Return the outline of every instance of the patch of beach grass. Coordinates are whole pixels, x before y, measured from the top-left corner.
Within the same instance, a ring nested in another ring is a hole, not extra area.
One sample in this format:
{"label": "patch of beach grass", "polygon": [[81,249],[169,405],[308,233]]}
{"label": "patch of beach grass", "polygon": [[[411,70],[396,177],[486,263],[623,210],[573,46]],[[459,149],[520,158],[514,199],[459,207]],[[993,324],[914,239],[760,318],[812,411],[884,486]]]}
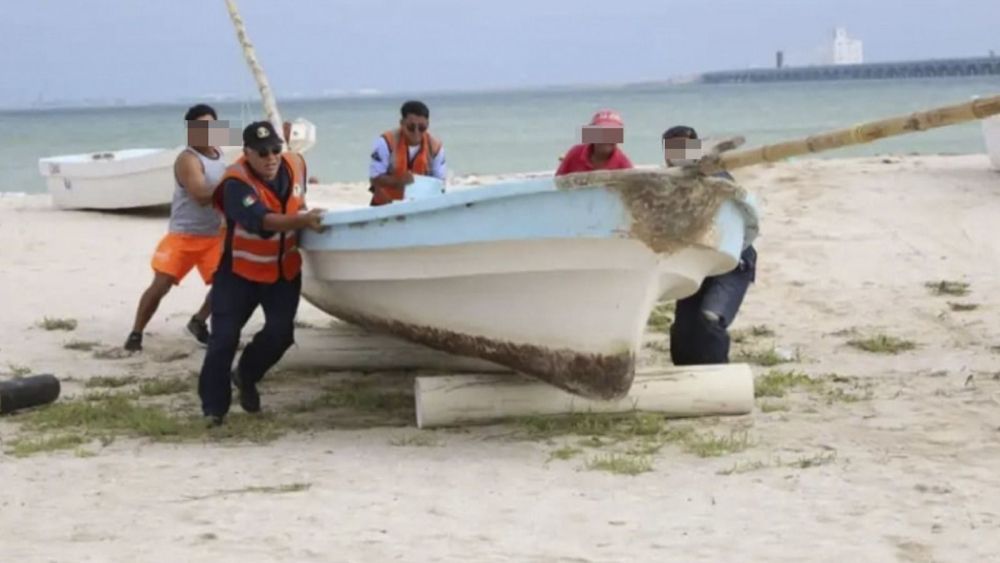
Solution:
{"label": "patch of beach grass", "polygon": [[328,385],[321,395],[312,400],[293,408],[294,412],[307,412],[323,409],[345,408],[369,413],[378,412],[397,414],[405,414],[412,413],[414,409],[414,397],[412,392],[383,388],[371,382],[359,382],[355,381]]}
{"label": "patch of beach grass", "polygon": [[392,439],[389,442],[390,445],[400,447],[436,447],[441,445],[441,443],[434,435],[427,433],[419,433]]}
{"label": "patch of beach grass", "polygon": [[736,343],[743,343],[747,342],[752,338],[774,337],[775,333],[771,328],[766,325],[754,325],[750,327],[731,331],[730,334],[731,340]]}
{"label": "patch of beach grass", "polygon": [[74,331],[77,327],[77,320],[70,318],[52,318],[45,316],[38,324],[39,327],[47,331],[53,331],[57,330],[66,331]]}
{"label": "patch of beach grass", "polygon": [[633,476],[653,470],[651,459],[644,456],[637,456],[625,454],[612,453],[608,454],[602,454],[589,459],[586,463],[587,469],[594,470],[605,471],[613,474]]}
{"label": "patch of beach grass", "polygon": [[765,401],[761,403],[760,408],[761,412],[765,413],[782,412],[786,412],[790,410],[786,404],[775,402],[769,401]]}
{"label": "patch of beach grass", "polygon": [[194,387],[193,383],[189,380],[181,377],[171,377],[171,378],[144,380],[139,386],[139,394],[143,396],[159,396],[176,394],[193,391]]}
{"label": "patch of beach grass", "polygon": [[872,353],[895,355],[901,352],[913,350],[917,347],[916,343],[911,341],[883,334],[877,334],[869,337],[853,339],[847,342],[848,345],[861,350]]}
{"label": "patch of beach grass", "polygon": [[717,471],[716,474],[726,476],[730,475],[747,473],[760,470],[769,467],[768,463],[758,460],[753,461],[739,461],[729,468]]}
{"label": "patch of beach grass", "polygon": [[716,474],[725,476],[746,473],[771,468],[783,468],[806,469],[823,466],[833,463],[837,457],[836,452],[826,451],[810,455],[801,456],[791,461],[783,461],[780,457],[767,461],[758,460],[750,461],[739,461],[728,468],[717,471]]}
{"label": "patch of beach grass", "polygon": [[40,453],[45,453],[76,448],[87,441],[83,438],[73,434],[58,434],[60,435],[23,437],[13,440],[9,443],[10,447],[6,451],[7,454],[21,458]]}
{"label": "patch of beach grass", "polygon": [[675,310],[675,302],[671,300],[669,301],[661,301],[653,309],[647,322],[647,329],[652,332],[669,333],[670,327],[673,321]]}
{"label": "patch of beach grass", "polygon": [[974,303],[970,303],[948,302],[949,307],[952,311],[957,312],[966,312],[975,310],[979,308],[979,305]]}
{"label": "patch of beach grass", "polygon": [[583,449],[567,445],[554,450],[550,454],[550,460],[556,459],[561,460],[568,460],[578,455],[583,453]]}
{"label": "patch of beach grass", "polygon": [[834,462],[836,459],[836,452],[822,452],[817,454],[809,456],[804,456],[799,458],[794,461],[788,463],[782,464],[782,466],[803,469],[827,465]]}
{"label": "patch of beach grass", "polygon": [[101,344],[99,342],[79,340],[71,340],[63,345],[64,349],[79,351],[89,352]]}
{"label": "patch of beach grass", "polygon": [[755,397],[773,397],[777,398],[784,397],[787,391],[803,388],[814,390],[822,388],[822,382],[810,377],[805,373],[794,371],[771,370],[755,380]]}
{"label": "patch of beach grass", "polygon": [[8,372],[13,378],[18,379],[22,378],[32,373],[32,369],[28,366],[19,364],[12,363],[8,363]]}
{"label": "patch of beach grass", "polygon": [[151,360],[158,363],[168,363],[181,360],[191,356],[191,352],[184,350],[166,350],[156,352],[150,355]]}
{"label": "patch of beach grass", "polygon": [[312,485],[311,483],[298,482],[274,486],[250,486],[233,489],[220,490],[206,495],[194,496],[185,497],[189,500],[201,500],[218,497],[249,494],[286,494],[306,491],[310,489]]}
{"label": "patch of beach grass", "polygon": [[102,346],[96,348],[92,354],[95,359],[122,359],[131,357],[131,356],[136,353],[128,351],[121,347]]}
{"label": "patch of beach grass", "polygon": [[929,289],[932,294],[940,296],[946,295],[949,296],[966,296],[969,292],[970,284],[965,282],[955,281],[942,280],[938,281],[930,282],[925,283],[925,287]]}
{"label": "patch of beach grass", "polygon": [[765,367],[770,367],[790,362],[791,360],[779,353],[774,347],[767,349],[759,349],[755,350],[747,349],[740,350],[733,358],[734,362],[748,363]]}
{"label": "patch of beach grass", "polygon": [[138,377],[133,375],[127,376],[95,376],[85,381],[84,386],[87,388],[118,388],[134,384],[138,381]]}
{"label": "patch of beach grass", "polygon": [[683,443],[685,450],[700,457],[718,457],[733,453],[741,452],[751,447],[753,444],[747,431],[734,431],[728,435],[722,436],[712,433],[692,433]]}

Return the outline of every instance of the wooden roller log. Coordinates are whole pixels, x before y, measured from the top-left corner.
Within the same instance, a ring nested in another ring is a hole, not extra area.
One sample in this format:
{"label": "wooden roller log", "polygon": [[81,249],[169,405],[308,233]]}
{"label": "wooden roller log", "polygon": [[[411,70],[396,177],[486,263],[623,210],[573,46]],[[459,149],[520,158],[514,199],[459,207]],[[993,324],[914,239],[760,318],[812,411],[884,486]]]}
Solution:
{"label": "wooden roller log", "polygon": [[54,375],[44,374],[0,382],[0,414],[8,414],[23,409],[44,405],[55,401],[59,396],[61,387],[59,381]]}
{"label": "wooden roller log", "polygon": [[597,401],[581,398],[536,380],[516,375],[453,375],[416,377],[415,391],[417,426],[422,428],[498,421],[510,417],[580,413],[623,413],[637,410],[662,414],[669,417],[684,417],[745,414],[751,412],[754,404],[754,385],[752,371],[747,364],[673,367],[637,374],[631,389],[625,398],[615,401]]}

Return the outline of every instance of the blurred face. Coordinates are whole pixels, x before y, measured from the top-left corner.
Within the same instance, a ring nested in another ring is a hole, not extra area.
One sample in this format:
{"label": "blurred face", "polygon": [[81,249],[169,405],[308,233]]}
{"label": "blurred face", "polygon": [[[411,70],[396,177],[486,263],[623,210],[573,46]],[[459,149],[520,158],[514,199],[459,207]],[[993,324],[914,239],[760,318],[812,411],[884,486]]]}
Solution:
{"label": "blurred face", "polygon": [[698,139],[690,139],[682,137],[663,139],[664,158],[667,166],[681,166],[695,162],[701,157],[701,141]]}
{"label": "blurred face", "polygon": [[263,179],[269,181],[277,177],[280,164],[280,156],[282,149],[281,143],[271,146],[259,149],[244,148],[244,154],[248,163],[255,173]]}
{"label": "blurred face", "polygon": [[429,129],[429,120],[424,117],[412,114],[409,114],[400,121],[401,128],[408,144],[412,146],[420,144],[423,134]]}
{"label": "blurred face", "polygon": [[597,126],[589,125],[581,128],[581,139],[582,143],[592,145],[593,156],[603,159],[607,159],[613,154],[617,144],[622,143],[624,139],[624,131],[622,127],[606,125]]}
{"label": "blurred face", "polygon": [[206,114],[187,122],[187,145],[194,147],[206,147],[211,146],[209,139],[210,123],[216,120],[210,114]]}

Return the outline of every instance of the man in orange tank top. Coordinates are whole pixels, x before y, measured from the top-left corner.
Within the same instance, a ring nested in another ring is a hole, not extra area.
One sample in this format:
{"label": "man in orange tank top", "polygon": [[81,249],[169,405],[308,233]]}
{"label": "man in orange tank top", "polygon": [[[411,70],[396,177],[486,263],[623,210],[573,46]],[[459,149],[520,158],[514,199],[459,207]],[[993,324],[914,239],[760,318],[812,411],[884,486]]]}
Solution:
{"label": "man in orange tank top", "polygon": [[[301,292],[301,258],[298,247],[299,231],[303,228],[322,231],[322,209],[305,210],[306,163],[299,153],[282,153],[282,140],[269,122],[254,122],[243,131],[244,156],[227,169],[212,199],[225,218],[226,232],[221,261],[215,275],[211,299],[211,338],[198,382],[203,412],[211,425],[221,425],[231,405],[231,385],[238,387],[240,405],[248,413],[260,412],[260,402],[257,384],[294,342],[294,323]],[[265,324],[244,350],[234,371],[232,365],[239,343],[241,330],[258,306],[263,308]]]}

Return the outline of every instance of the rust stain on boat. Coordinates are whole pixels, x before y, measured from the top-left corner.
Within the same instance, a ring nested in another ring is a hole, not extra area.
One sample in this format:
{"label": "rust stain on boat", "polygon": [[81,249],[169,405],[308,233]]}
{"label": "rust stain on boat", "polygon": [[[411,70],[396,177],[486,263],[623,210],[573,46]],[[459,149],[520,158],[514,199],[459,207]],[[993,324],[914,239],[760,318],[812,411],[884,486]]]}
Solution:
{"label": "rust stain on boat", "polygon": [[445,352],[487,360],[509,367],[514,370],[532,376],[571,393],[591,399],[611,400],[623,398],[630,389],[634,377],[635,357],[630,351],[611,355],[578,353],[570,350],[555,350],[535,345],[514,343],[371,316],[346,309],[323,307],[326,312],[344,321],[375,331],[383,332]]}
{"label": "rust stain on boat", "polygon": [[617,192],[632,216],[630,235],[643,242],[656,253],[676,251],[693,244],[704,244],[705,236],[709,235],[719,208],[725,200],[745,198],[745,191],[733,182],[722,178],[678,173],[680,172],[664,170],[630,170],[598,171],[565,175],[555,178],[558,189],[578,189],[588,187],[604,187]]}

